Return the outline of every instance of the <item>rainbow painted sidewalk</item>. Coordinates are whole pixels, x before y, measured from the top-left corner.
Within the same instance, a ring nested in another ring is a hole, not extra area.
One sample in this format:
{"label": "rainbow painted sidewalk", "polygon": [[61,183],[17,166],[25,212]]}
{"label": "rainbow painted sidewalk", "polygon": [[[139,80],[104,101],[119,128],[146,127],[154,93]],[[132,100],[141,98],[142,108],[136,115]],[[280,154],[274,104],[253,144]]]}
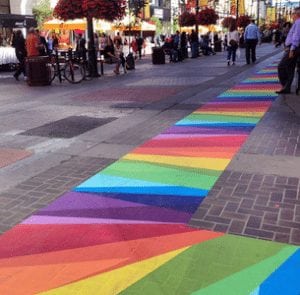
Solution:
{"label": "rainbow painted sidewalk", "polygon": [[275,91],[278,87],[276,66],[273,64],[220,95],[214,100],[200,108],[165,131],[137,148],[119,160],[33,215],[0,237],[0,294],[102,294],[167,294],[256,295],[300,295],[300,249],[295,246],[258,240],[191,228],[186,225],[191,217],[249,135],[277,97]]}

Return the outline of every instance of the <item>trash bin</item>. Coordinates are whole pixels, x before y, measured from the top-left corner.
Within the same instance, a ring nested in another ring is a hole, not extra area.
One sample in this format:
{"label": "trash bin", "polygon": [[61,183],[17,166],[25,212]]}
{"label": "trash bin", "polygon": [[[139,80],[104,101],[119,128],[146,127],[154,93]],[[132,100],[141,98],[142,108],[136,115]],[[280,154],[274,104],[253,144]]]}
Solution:
{"label": "trash bin", "polygon": [[222,50],[222,41],[216,41],[214,44],[214,51],[217,52],[221,52]]}
{"label": "trash bin", "polygon": [[164,51],[162,47],[153,47],[152,50],[152,63],[155,64],[165,64],[165,55]]}
{"label": "trash bin", "polygon": [[30,86],[43,86],[50,85],[51,83],[51,70],[49,62],[49,57],[47,56],[37,56],[35,57],[28,57],[26,60],[26,66],[27,84]]}

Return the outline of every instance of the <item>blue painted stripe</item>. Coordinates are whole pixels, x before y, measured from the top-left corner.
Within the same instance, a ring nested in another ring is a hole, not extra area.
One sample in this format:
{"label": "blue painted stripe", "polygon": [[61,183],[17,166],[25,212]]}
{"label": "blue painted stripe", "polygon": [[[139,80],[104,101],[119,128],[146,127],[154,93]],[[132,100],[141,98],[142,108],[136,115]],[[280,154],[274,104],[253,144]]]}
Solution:
{"label": "blue painted stripe", "polygon": [[260,285],[259,295],[300,295],[300,248],[291,256],[273,273]]}
{"label": "blue painted stripe", "polygon": [[217,123],[211,122],[201,122],[193,121],[195,122],[182,120],[176,123],[176,126],[181,126],[200,127],[240,127],[254,127],[257,125],[254,123],[227,123],[221,122]]}
{"label": "blue painted stripe", "polygon": [[179,196],[186,197],[184,196],[193,197],[206,197],[209,191],[207,190],[177,186],[153,187],[154,186],[148,187],[142,187],[138,186],[134,187],[119,187],[115,186],[109,187],[88,187],[76,187],[73,191],[79,192],[102,193],[111,193],[116,194],[114,193],[135,194],[150,194],[154,196],[157,195],[175,196]]}
{"label": "blue painted stripe", "polygon": [[186,197],[178,196],[155,195],[155,197],[151,194],[130,194],[118,193],[114,194],[104,193],[93,193],[93,196],[97,196],[97,195],[111,198],[138,203],[147,205],[160,207],[167,208],[183,212],[192,213],[196,211],[198,207],[204,199],[203,197],[185,196]]}

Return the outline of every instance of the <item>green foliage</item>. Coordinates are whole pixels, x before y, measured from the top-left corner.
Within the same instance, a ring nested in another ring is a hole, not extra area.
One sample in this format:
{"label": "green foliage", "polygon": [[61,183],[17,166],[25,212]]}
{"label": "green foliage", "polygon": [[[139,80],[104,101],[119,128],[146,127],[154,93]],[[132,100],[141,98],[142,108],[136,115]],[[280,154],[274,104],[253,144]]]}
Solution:
{"label": "green foliage", "polygon": [[148,0],[130,0],[129,3],[130,9],[135,16],[138,17],[141,12],[142,9],[148,4]]}
{"label": "green foliage", "polygon": [[156,32],[157,34],[161,34],[163,30],[163,25],[160,19],[156,17],[152,16],[150,20],[155,23],[156,27]]}
{"label": "green foliage", "polygon": [[38,4],[33,7],[32,12],[36,19],[38,24],[39,29],[45,21],[51,17],[53,13],[53,9],[52,9],[50,4],[50,0],[40,0]]}

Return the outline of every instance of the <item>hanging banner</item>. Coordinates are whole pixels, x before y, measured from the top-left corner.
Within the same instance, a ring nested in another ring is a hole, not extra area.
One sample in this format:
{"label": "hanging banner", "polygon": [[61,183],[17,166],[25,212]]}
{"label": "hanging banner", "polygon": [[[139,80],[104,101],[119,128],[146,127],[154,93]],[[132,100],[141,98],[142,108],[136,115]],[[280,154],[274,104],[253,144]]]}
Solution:
{"label": "hanging banner", "polygon": [[239,10],[239,15],[245,15],[245,0],[239,0],[238,3],[239,1],[239,6],[238,4]]}
{"label": "hanging banner", "polygon": [[230,14],[234,16],[236,15],[236,4],[237,4],[236,0],[231,0],[230,7]]}
{"label": "hanging banner", "polygon": [[245,0],[231,0],[230,13],[231,15],[236,16],[237,10],[237,5],[238,7],[239,15],[245,15]]}
{"label": "hanging banner", "polygon": [[203,8],[208,6],[208,0],[200,0],[199,3],[200,8]]}
{"label": "hanging banner", "polygon": [[275,7],[271,7],[271,21],[274,22],[276,21],[276,8]]}
{"label": "hanging banner", "polygon": [[150,7],[150,3],[148,2],[147,1],[146,5],[143,10],[144,14],[143,16],[145,16],[142,18],[146,19],[150,19],[151,18]]}

